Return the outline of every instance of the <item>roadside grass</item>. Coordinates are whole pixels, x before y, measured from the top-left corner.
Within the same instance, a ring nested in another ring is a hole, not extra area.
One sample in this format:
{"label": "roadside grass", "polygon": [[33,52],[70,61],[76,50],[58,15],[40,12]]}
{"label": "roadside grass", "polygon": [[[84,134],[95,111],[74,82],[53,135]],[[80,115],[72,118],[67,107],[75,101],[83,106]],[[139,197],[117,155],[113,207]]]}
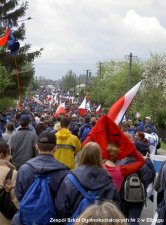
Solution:
{"label": "roadside grass", "polygon": [[162,141],[161,142],[161,147],[160,148],[164,150],[166,150],[166,143]]}

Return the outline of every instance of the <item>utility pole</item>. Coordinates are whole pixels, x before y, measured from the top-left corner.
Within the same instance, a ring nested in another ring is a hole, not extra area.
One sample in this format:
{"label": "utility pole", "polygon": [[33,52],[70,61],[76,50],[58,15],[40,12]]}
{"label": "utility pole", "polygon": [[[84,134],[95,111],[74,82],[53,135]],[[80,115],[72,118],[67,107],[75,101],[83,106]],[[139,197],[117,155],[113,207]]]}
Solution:
{"label": "utility pole", "polygon": [[99,66],[99,75],[101,78],[102,72],[102,63],[100,61]]}
{"label": "utility pole", "polygon": [[89,84],[89,74],[90,70],[87,69],[86,72],[86,92]]}
{"label": "utility pole", "polygon": [[128,91],[130,89],[131,85],[131,71],[133,58],[136,58],[138,56],[133,56],[133,54],[131,53],[127,56],[129,60],[129,67],[128,80]]}

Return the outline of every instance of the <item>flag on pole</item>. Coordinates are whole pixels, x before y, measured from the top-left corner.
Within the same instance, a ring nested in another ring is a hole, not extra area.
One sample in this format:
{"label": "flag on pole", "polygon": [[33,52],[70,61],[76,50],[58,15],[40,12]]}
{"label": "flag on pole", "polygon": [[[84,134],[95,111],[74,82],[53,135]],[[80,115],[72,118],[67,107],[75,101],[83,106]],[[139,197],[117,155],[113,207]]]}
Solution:
{"label": "flag on pole", "polygon": [[83,102],[81,104],[78,108],[78,110],[80,114],[81,115],[85,115],[87,113],[86,104],[86,98],[84,98]]}
{"label": "flag on pole", "polygon": [[98,116],[101,112],[101,104],[97,107],[96,112],[96,113]]}
{"label": "flag on pole", "polygon": [[87,111],[91,112],[90,103],[90,101],[88,101],[86,105],[86,107]]}
{"label": "flag on pole", "polygon": [[5,35],[1,37],[0,38],[0,46],[2,46],[6,45],[10,34],[10,30],[9,27],[7,27],[5,33]]}
{"label": "flag on pole", "polygon": [[61,103],[60,103],[54,115],[54,117],[58,117],[59,114],[66,114],[65,106],[65,102]]}
{"label": "flag on pole", "polygon": [[131,103],[139,88],[141,84],[141,81],[137,84],[131,89],[123,96],[117,101],[112,105],[108,113],[108,117],[109,117],[118,124],[119,124],[122,119],[123,116]]}
{"label": "flag on pole", "polygon": [[[96,124],[91,130],[84,142],[82,144],[83,147],[86,143],[93,141],[91,142],[96,142],[100,145],[102,152],[102,154],[103,158],[108,159],[110,159],[110,156],[107,150],[106,151],[108,143],[113,143],[119,146],[120,150],[118,154],[117,159],[118,160],[122,159],[128,156],[135,156],[135,154],[138,154],[135,145],[131,142],[127,136],[118,126],[115,122],[110,119],[107,115],[103,115],[103,116],[99,118]],[[138,164],[140,163],[142,165],[144,164],[144,160],[139,153],[139,159],[140,157]]]}

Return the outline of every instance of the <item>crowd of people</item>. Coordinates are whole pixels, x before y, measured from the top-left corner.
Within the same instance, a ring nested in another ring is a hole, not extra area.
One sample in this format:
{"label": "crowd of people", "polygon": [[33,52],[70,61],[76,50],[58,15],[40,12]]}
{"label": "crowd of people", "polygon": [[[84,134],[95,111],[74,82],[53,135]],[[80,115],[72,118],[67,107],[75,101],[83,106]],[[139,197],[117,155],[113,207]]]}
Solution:
{"label": "crowd of people", "polygon": [[[99,142],[95,139],[86,143],[86,138],[93,133],[94,128],[98,122],[99,118],[103,116],[104,112],[99,115],[95,113],[97,106],[94,104],[88,112],[83,116],[79,114],[78,107],[82,99],[71,97],[66,93],[62,94],[59,89],[53,96],[53,92],[42,87],[35,97],[24,100],[22,109],[12,108],[7,112],[0,113],[0,168],[1,172],[0,179],[0,187],[10,194],[10,199],[12,204],[13,210],[12,216],[6,215],[3,210],[2,202],[0,202],[0,224],[27,225],[32,224],[45,225],[55,223],[67,224],[74,214],[77,210],[81,201],[85,198],[75,183],[79,183],[86,196],[86,193],[95,194],[98,198],[92,205],[81,212],[77,214],[78,221],[74,220],[75,224],[83,224],[83,219],[91,224],[123,224],[138,225],[142,210],[146,202],[146,198],[137,202],[131,202],[126,199],[122,190],[123,185],[127,178],[133,174],[139,174],[140,182],[142,181],[146,196],[152,199],[153,196],[147,192],[149,185],[154,185],[155,175],[155,171],[152,163],[149,157],[150,154],[156,154],[160,144],[156,128],[148,116],[142,121],[138,119],[134,121],[128,119],[120,123],[118,129],[125,134],[133,149],[123,159],[118,157],[121,152],[121,138],[118,142],[108,141],[106,149],[108,158],[104,158],[102,147]],[[58,106],[59,101],[66,101],[66,114],[55,116],[55,112]],[[50,206],[52,202],[52,214],[44,208],[43,204],[49,201]],[[104,220],[109,223],[95,222],[99,218]],[[45,191],[44,195],[40,194],[42,187]],[[55,101],[50,101],[47,96],[52,97]],[[77,180],[74,183],[69,175]],[[12,170],[12,177],[8,178]],[[47,188],[44,188],[47,182]]]}

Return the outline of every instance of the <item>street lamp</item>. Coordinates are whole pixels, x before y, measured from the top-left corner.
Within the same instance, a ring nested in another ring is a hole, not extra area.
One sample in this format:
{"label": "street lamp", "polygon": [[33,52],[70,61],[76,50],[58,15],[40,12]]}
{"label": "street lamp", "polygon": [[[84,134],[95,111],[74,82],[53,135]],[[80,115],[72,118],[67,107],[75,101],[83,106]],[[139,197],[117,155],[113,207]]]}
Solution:
{"label": "street lamp", "polygon": [[31,20],[32,18],[33,17],[28,17],[28,18],[20,20],[17,22],[22,22],[27,20]]}

